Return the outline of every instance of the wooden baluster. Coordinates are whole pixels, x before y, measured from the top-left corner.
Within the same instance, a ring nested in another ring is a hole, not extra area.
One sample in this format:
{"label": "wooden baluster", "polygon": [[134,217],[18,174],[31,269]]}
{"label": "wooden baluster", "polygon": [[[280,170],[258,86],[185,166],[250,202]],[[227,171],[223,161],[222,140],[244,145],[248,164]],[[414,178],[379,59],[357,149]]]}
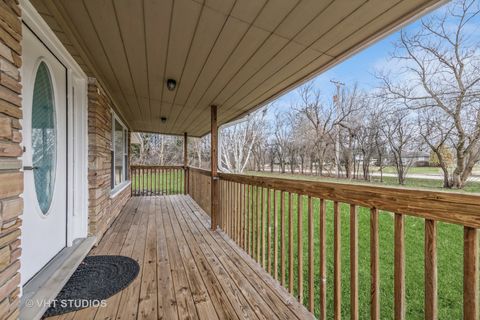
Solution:
{"label": "wooden baluster", "polygon": [[144,168],[142,168],[140,169],[141,173],[141,195],[144,196],[145,189],[144,188],[145,177],[144,176]]}
{"label": "wooden baluster", "polygon": [[273,214],[274,224],[274,241],[273,239],[274,247],[274,254],[273,269],[274,277],[277,281],[278,279],[278,219],[277,196],[277,192],[275,189],[273,198],[274,204],[273,202],[274,210]]}
{"label": "wooden baluster", "polygon": [[224,230],[228,235],[228,220],[229,216],[228,199],[228,193],[229,181],[223,181],[223,193],[220,199],[223,201],[223,206],[221,210],[222,213],[223,211],[223,214],[221,214],[223,225],[222,230]]}
{"label": "wooden baluster", "polygon": [[327,308],[326,303],[326,286],[327,282],[326,275],[326,202],[324,199],[320,199],[320,208],[319,213],[320,217],[319,222],[319,245],[320,267],[320,314],[320,319],[326,319],[326,312]]}
{"label": "wooden baluster", "polygon": [[250,223],[249,221],[250,229],[250,255],[253,259],[255,256],[255,238],[254,233],[255,229],[255,217],[254,219],[255,211],[254,199],[255,193],[255,187],[256,186],[252,185],[250,191],[250,200],[249,204],[250,208]]}
{"label": "wooden baluster", "polygon": [[289,224],[288,229],[289,243],[288,247],[289,255],[289,283],[288,288],[291,295],[292,293],[293,296],[294,284],[294,265],[293,261],[294,257],[293,250],[293,240],[294,242],[293,235],[293,202],[292,204],[293,198],[291,191],[289,194],[289,199],[288,204],[289,202],[288,215]]}
{"label": "wooden baluster", "polygon": [[370,217],[370,258],[371,280],[371,319],[376,320],[380,319],[380,302],[379,271],[379,235],[378,224],[379,214],[378,209],[372,207]]}
{"label": "wooden baluster", "polygon": [[226,232],[230,237],[231,235],[230,231],[231,223],[231,217],[232,213],[231,208],[232,210],[231,203],[231,187],[232,183],[229,181],[227,181],[226,184],[226,193],[225,202],[226,200],[225,206],[226,210],[225,214],[226,222]]}
{"label": "wooden baluster", "polygon": [[231,236],[230,232],[231,220],[231,196],[230,192],[231,188],[231,183],[230,181],[226,181],[225,188],[225,194],[226,192],[225,199],[225,216],[226,226],[225,231],[227,235]]}
{"label": "wooden baluster", "polygon": [[250,245],[250,185],[247,185],[246,202],[246,252],[248,252],[248,254],[251,254]]}
{"label": "wooden baluster", "polygon": [[222,230],[224,230],[228,235],[228,227],[229,211],[228,204],[229,206],[228,195],[229,181],[224,181],[223,186],[223,196],[221,196],[221,200],[223,200],[223,225]]}
{"label": "wooden baluster", "polygon": [[404,216],[401,214],[395,214],[394,235],[394,304],[394,312],[395,320],[405,320],[405,270],[404,247]]}
{"label": "wooden baluster", "polygon": [[235,208],[234,203],[235,205],[234,198],[234,182],[231,182],[230,189],[230,205],[231,209],[230,216],[230,236],[233,240],[234,238],[234,232],[235,214]]}
{"label": "wooden baluster", "polygon": [[309,305],[309,311],[313,313],[314,311],[314,249],[313,251],[314,245],[314,237],[313,239],[314,231],[313,211],[312,202],[312,198],[308,195],[308,284],[309,302],[308,307]]}
{"label": "wooden baluster", "polygon": [[350,300],[351,320],[358,320],[359,316],[358,299],[358,220],[357,207],[354,205],[350,205]]}
{"label": "wooden baluster", "polygon": [[271,273],[271,190],[267,188],[267,271],[270,275]]}
{"label": "wooden baluster", "polygon": [[256,259],[260,264],[261,260],[260,256],[261,250],[261,219],[262,215],[261,208],[261,200],[260,196],[262,187],[259,191],[259,187],[257,185],[256,194],[257,201],[256,205],[257,209],[256,210],[257,221],[256,234],[257,235],[256,240],[256,250],[257,248],[256,255]]}
{"label": "wooden baluster", "polygon": [[298,261],[297,269],[298,271],[297,281],[298,293],[298,298],[299,302],[303,304],[303,234],[302,236],[303,230],[303,196],[300,194],[298,194],[297,199],[297,239]]}
{"label": "wooden baluster", "polygon": [[153,194],[156,195],[158,194],[158,190],[157,183],[158,185],[158,180],[157,176],[158,168],[153,168],[152,176],[153,178]]}
{"label": "wooden baluster", "polygon": [[243,184],[244,185],[240,185],[240,211],[241,215],[240,220],[240,230],[241,234],[240,241],[240,245],[242,249],[245,249],[245,228],[244,230],[245,222],[245,185]]}
{"label": "wooden baluster", "polygon": [[168,179],[168,170],[166,169],[162,170],[164,171],[165,187],[165,195],[168,195],[168,186],[169,188]]}
{"label": "wooden baluster", "polygon": [[131,195],[135,195],[136,178],[135,173],[135,168],[131,167],[130,168],[130,178],[132,182],[131,183]]}
{"label": "wooden baluster", "polygon": [[425,221],[425,320],[433,320],[437,319],[437,270],[436,247],[436,221],[427,219]]}
{"label": "wooden baluster", "polygon": [[286,277],[285,262],[285,192],[281,190],[280,197],[281,195],[280,204],[280,215],[281,213],[280,221],[281,219],[280,228],[281,241],[280,245],[281,249],[280,258],[280,264],[281,282],[282,286],[285,286]]}
{"label": "wooden baluster", "polygon": [[251,256],[254,260],[255,256],[255,226],[256,222],[255,217],[255,196],[256,186],[252,185],[251,190],[250,199],[251,197],[250,207],[251,205],[251,241],[250,239],[251,247]]}
{"label": "wooden baluster", "polygon": [[236,241],[239,246],[241,242],[241,200],[241,184],[237,183],[236,184],[236,199],[237,215],[236,234]]}
{"label": "wooden baluster", "polygon": [[234,220],[234,238],[233,236],[234,241],[238,244],[238,221],[238,184],[236,183],[234,183],[233,193],[234,195],[234,200],[233,198],[234,204],[234,209],[235,207],[234,213],[235,211]]}
{"label": "wooden baluster", "polygon": [[131,188],[131,195],[134,196],[135,194],[135,186],[136,182],[135,171],[135,167],[134,169],[131,165],[130,170]]}
{"label": "wooden baluster", "polygon": [[142,179],[141,170],[143,169],[139,168],[138,169],[138,182],[137,187],[138,191],[138,195],[141,196],[142,194],[141,189],[142,191]]}
{"label": "wooden baluster", "polygon": [[267,216],[266,212],[266,208],[265,201],[266,203],[265,196],[265,191],[263,187],[262,188],[262,196],[261,194],[262,202],[262,206],[261,211],[262,209],[262,265],[265,270],[266,268],[266,216]]}
{"label": "wooden baluster", "polygon": [[252,221],[251,226],[252,226],[251,231],[252,235],[251,236],[251,241],[252,247],[251,256],[254,260],[255,259],[256,251],[256,232],[255,234],[256,228],[256,206],[255,202],[256,196],[255,198],[257,187],[252,185],[251,202]]}
{"label": "wooden baluster", "polygon": [[149,168],[147,170],[148,174],[147,175],[148,181],[147,179],[147,184],[148,184],[150,185],[146,188],[148,189],[148,193],[147,195],[151,196],[152,192],[152,170],[153,169]]}
{"label": "wooden baluster", "polygon": [[221,229],[225,230],[224,220],[225,210],[225,183],[227,182],[222,180],[218,182],[219,199],[218,208],[217,214],[218,212],[218,218],[217,222]]}
{"label": "wooden baluster", "polygon": [[468,227],[464,227],[464,269],[463,292],[464,299],[463,304],[464,319],[479,319],[479,286],[478,288],[479,280],[479,255],[478,231],[474,228]]}
{"label": "wooden baluster", "polygon": [[235,206],[234,189],[235,185],[234,182],[231,182],[230,198],[231,204],[231,221],[230,230],[230,236],[234,241],[235,237],[235,230],[234,232],[235,226]]}
{"label": "wooden baluster", "polygon": [[339,208],[339,203],[335,201],[334,204],[334,319],[339,320],[341,319],[341,214]]}

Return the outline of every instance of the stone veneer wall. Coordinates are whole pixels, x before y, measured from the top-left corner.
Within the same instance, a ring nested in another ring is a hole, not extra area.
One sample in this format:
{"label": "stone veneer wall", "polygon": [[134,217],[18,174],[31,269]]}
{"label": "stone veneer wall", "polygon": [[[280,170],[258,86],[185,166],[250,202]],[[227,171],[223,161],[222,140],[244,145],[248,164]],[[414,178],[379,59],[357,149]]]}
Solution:
{"label": "stone veneer wall", "polygon": [[121,209],[129,198],[131,193],[129,186],[113,198],[110,195],[111,172],[112,114],[111,115],[112,102],[98,82],[94,79],[90,77],[88,88],[88,123],[89,145],[88,157],[89,161],[88,170],[89,196],[89,234],[97,236],[97,243],[118,215]]}
{"label": "stone veneer wall", "polygon": [[17,319],[19,314],[19,292],[20,276],[19,272],[21,251],[20,244],[20,231],[21,221],[20,216],[23,209],[23,200],[19,196],[23,191],[23,175],[20,171],[22,151],[20,144],[22,138],[20,120],[22,118],[20,72],[21,62],[21,44],[22,34],[20,17],[21,11],[17,0],[0,0],[0,319]]}

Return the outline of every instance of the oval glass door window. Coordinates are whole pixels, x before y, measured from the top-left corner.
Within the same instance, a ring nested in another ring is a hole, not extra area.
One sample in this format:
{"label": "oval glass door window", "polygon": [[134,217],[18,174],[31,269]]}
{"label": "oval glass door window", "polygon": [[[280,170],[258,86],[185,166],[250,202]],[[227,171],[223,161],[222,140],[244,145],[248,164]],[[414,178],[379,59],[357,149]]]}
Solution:
{"label": "oval glass door window", "polygon": [[45,63],[41,62],[39,66],[35,77],[34,90],[32,102],[32,161],[34,181],[37,198],[41,211],[46,215],[52,201],[55,183],[56,165],[56,126],[54,98],[53,88],[50,73]]}

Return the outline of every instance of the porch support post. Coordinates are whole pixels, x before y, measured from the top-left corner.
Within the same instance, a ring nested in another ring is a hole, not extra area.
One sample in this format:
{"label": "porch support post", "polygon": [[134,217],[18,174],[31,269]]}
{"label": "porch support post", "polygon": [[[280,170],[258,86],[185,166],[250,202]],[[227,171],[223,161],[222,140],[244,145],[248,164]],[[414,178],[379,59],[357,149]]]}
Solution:
{"label": "porch support post", "polygon": [[218,166],[218,138],[217,115],[217,106],[212,105],[211,108],[211,229],[215,231],[217,227],[218,215],[219,193],[218,182],[218,174],[217,170]]}
{"label": "porch support post", "polygon": [[184,143],[183,147],[184,155],[183,153],[184,161],[184,195],[189,194],[189,177],[188,158],[188,136],[186,131],[184,134]]}

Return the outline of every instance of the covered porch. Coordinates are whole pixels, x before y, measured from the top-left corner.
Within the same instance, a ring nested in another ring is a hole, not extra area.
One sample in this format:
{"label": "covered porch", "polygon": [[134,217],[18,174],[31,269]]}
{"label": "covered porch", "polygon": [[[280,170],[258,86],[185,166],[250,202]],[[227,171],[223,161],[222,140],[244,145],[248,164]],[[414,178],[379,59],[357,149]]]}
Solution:
{"label": "covered porch", "polygon": [[[40,319],[48,306],[86,255],[122,255],[134,258],[140,264],[140,274],[126,289],[108,299],[106,307],[84,309],[57,317],[63,319],[257,319],[314,319],[343,319],[348,311],[352,319],[362,318],[366,309],[372,320],[394,314],[394,319],[406,319],[405,218],[419,217],[425,232],[416,246],[424,252],[423,270],[424,318],[436,320],[438,311],[437,268],[437,225],[450,224],[460,227],[462,262],[457,270],[462,293],[455,303],[462,305],[463,319],[479,319],[479,196],[318,181],[302,181],[218,172],[218,127],[242,118],[409,22],[444,2],[439,0],[355,0],[301,0],[227,1],[219,0],[106,1],[0,0],[0,298],[0,319]],[[130,167],[130,132],[148,132],[184,136],[183,165],[164,167]],[[48,117],[55,120],[56,135],[49,144],[44,143],[39,151],[51,151],[50,163],[34,164],[33,124],[36,80],[42,63],[56,72],[42,73],[49,101]],[[391,218],[392,285],[387,295],[381,292],[381,223],[384,216]],[[210,135],[210,170],[191,168],[188,161],[188,138]],[[52,267],[57,283],[46,293],[32,286],[41,303],[28,308],[28,286],[38,278],[44,288],[52,278],[45,270]],[[52,263],[65,251],[87,242],[78,255],[68,255],[70,265]],[[34,175],[46,168],[57,185],[44,186],[45,179]],[[368,218],[369,232],[359,234],[358,220]],[[38,198],[44,197],[57,206],[39,207]],[[380,314],[385,301],[392,301],[392,311]],[[362,263],[369,266],[367,273],[358,271]],[[362,246],[359,237],[368,237],[368,245]],[[37,221],[44,221],[45,231],[39,229]],[[58,152],[48,147],[57,144]],[[366,291],[367,303],[361,303]]]}
{"label": "covered porch", "polygon": [[223,232],[210,230],[210,218],[189,195],[167,195],[165,196],[147,196],[132,197],[128,202],[96,248],[92,250],[91,255],[120,254],[134,258],[141,265],[140,274],[129,287],[107,300],[107,307],[89,308],[50,319],[240,319],[314,319],[312,314],[265,271]]}

